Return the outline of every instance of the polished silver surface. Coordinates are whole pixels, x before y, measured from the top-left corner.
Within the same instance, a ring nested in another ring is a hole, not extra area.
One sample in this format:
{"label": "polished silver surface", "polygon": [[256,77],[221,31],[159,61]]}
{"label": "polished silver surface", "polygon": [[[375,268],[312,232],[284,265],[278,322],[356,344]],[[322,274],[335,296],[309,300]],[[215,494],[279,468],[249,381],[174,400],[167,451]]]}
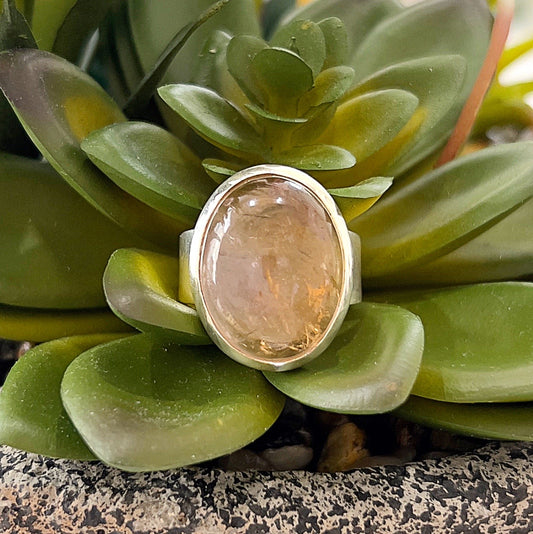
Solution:
{"label": "polished silver surface", "polygon": [[[251,167],[237,173],[222,184],[207,201],[199,217],[194,230],[186,232],[180,237],[180,299],[185,302],[192,300],[207,332],[216,345],[231,358],[245,365],[262,370],[279,371],[294,369],[314,359],[328,347],[340,328],[350,305],[361,300],[360,259],[360,241],[358,236],[349,230],[333,199],[325,189],[315,179],[303,172],[290,167],[269,164]],[[304,187],[324,209],[329,217],[337,235],[342,255],[342,276],[340,294],[335,312],[320,340],[311,348],[289,357],[279,358],[268,358],[260,354],[254,355],[246,354],[230,343],[222,334],[210,315],[201,286],[200,276],[207,233],[214,215],[227,197],[237,188],[244,184],[266,178],[277,178],[297,183]],[[188,273],[185,267],[188,256]]]}

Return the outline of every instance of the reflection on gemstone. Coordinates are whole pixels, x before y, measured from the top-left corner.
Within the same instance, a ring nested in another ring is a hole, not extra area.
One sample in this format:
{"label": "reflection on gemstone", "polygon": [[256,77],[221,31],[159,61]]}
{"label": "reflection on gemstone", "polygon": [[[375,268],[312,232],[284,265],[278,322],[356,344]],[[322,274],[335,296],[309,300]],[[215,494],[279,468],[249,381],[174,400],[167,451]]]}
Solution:
{"label": "reflection on gemstone", "polygon": [[327,212],[313,194],[303,185],[297,182],[272,176],[262,176],[250,181],[244,182],[230,191],[213,217],[206,231],[199,279],[207,313],[227,342],[245,354],[270,359],[286,358],[311,351],[322,338],[336,312],[342,291],[343,261],[339,238]]}

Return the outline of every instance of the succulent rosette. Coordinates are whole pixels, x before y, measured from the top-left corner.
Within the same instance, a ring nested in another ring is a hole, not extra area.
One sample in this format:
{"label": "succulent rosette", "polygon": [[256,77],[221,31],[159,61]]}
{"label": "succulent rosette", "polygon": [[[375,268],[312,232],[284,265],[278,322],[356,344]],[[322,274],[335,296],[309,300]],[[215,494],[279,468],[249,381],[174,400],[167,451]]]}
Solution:
{"label": "succulent rosette", "polygon": [[[428,0],[408,8],[395,0],[317,0],[299,8],[281,1],[228,0],[95,2],[5,2],[0,26],[0,163],[0,337],[41,342],[14,366],[0,395],[0,442],[49,456],[100,460],[126,470],[166,469],[208,460],[245,446],[266,431],[280,414],[286,396],[318,409],[353,414],[395,413],[426,424],[484,438],[533,440],[533,220],[533,141],[494,146],[436,164],[475,86],[489,51],[494,18],[484,0]],[[336,338],[318,358],[296,370],[279,373],[259,371],[234,362],[213,345],[195,309],[178,299],[185,279],[178,257],[178,235],[193,227],[204,205],[217,186],[238,171],[264,162],[303,169],[324,186],[337,203],[349,229],[361,236],[363,302],[351,306]],[[531,111],[523,101],[526,85],[509,96],[497,83],[481,113],[477,133],[507,121],[518,127],[531,127]],[[529,49],[526,44],[503,57],[509,64]],[[520,110],[508,116],[501,108]]]}

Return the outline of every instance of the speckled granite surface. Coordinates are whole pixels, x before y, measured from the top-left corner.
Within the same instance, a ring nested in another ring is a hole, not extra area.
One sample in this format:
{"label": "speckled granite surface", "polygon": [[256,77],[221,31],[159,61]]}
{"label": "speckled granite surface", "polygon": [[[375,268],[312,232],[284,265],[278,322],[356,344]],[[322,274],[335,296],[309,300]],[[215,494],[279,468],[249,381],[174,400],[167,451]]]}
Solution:
{"label": "speckled granite surface", "polygon": [[255,534],[264,533],[411,533],[528,534],[533,532],[533,444],[492,443],[473,454],[407,465],[365,469],[345,474],[277,473],[234,473],[193,468],[148,474],[127,474],[100,464],[50,460],[4,447],[0,449],[0,533],[118,534],[239,533]]}

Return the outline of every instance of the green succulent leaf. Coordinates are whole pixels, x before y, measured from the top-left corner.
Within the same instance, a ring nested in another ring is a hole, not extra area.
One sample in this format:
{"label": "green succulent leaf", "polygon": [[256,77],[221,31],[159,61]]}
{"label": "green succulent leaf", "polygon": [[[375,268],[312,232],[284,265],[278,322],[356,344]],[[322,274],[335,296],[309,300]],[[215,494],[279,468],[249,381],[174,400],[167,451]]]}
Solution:
{"label": "green succulent leaf", "polygon": [[350,228],[362,237],[363,277],[381,279],[388,275],[435,259],[452,251],[496,223],[527,200],[533,195],[533,142],[524,142],[506,145],[495,146],[455,160],[407,184],[397,186],[368,214],[360,216]]}
{"label": "green succulent leaf", "polygon": [[64,405],[75,426],[95,455],[108,464],[130,471],[167,469],[204,461],[236,450],[257,438],[276,420],[283,406],[283,396],[269,385],[259,372],[233,362],[214,347],[186,347],[159,341],[155,336],[139,335],[95,347],[78,357],[68,368],[63,379],[61,392]]}
{"label": "green succulent leaf", "polygon": [[16,340],[27,340],[35,342],[44,342],[69,336],[114,333],[132,333],[131,327],[120,320],[107,309],[75,310],[52,310],[15,307],[0,305],[0,338]]}
{"label": "green succulent leaf", "polygon": [[404,130],[398,137],[380,151],[357,171],[364,178],[381,173],[385,173],[397,176],[407,170],[445,142],[453,127],[457,116],[453,115],[454,121],[448,120],[451,106],[457,103],[464,84],[466,65],[464,58],[457,56],[433,56],[413,60],[390,66],[366,79],[345,96],[345,100],[370,92],[390,89],[403,90],[414,94],[419,99],[419,107]]}
{"label": "green succulent leaf", "polygon": [[302,58],[311,69],[314,77],[318,75],[322,69],[326,58],[326,43],[324,35],[319,25],[311,21],[305,20],[296,20],[279,28],[269,42],[272,47],[288,49]]}
{"label": "green succulent leaf", "polygon": [[[451,101],[448,109],[439,122],[438,127],[416,147],[417,161],[444,143],[455,124],[464,104],[472,89],[487,52],[492,28],[492,17],[485,0],[474,0],[467,2],[460,0],[433,0],[419,3],[382,22],[366,37],[353,58],[353,64],[359,81],[387,67],[407,61],[441,55],[456,54],[464,57],[468,65],[464,81],[457,96]],[[415,158],[413,149],[410,157]],[[408,166],[405,161],[402,170]]]}
{"label": "green succulent leaf", "polygon": [[332,195],[340,210],[346,222],[350,224],[354,219],[370,209],[392,185],[393,181],[393,177],[374,177],[363,181],[354,186],[345,188],[329,189],[328,192]]}
{"label": "green succulent leaf", "polygon": [[91,160],[120,187],[133,196],[159,211],[193,226],[200,210],[215,188],[215,184],[206,175],[197,156],[178,139],[164,129],[150,124],[138,122],[127,122],[114,124],[92,133],[82,141],[81,147]]}
{"label": "green succulent leaf", "polygon": [[104,269],[110,254],[118,247],[129,246],[148,247],[148,243],[130,236],[89,205],[47,164],[17,156],[0,153],[0,251],[0,303],[16,306],[63,309],[74,308],[103,307],[105,303],[101,280]]}
{"label": "green succulent leaf", "polygon": [[36,40],[39,44],[39,49],[51,51],[58,31],[70,11],[75,5],[78,0],[58,0],[36,1],[34,0],[31,7],[27,6],[31,12],[31,27]]}
{"label": "green succulent leaf", "polygon": [[310,363],[296,370],[281,373],[265,372],[267,379],[280,391],[302,403],[320,409],[342,413],[356,413],[361,414],[380,413],[394,409],[406,400],[415,380],[422,356],[424,344],[424,334],[422,324],[416,316],[399,307],[372,303],[361,303],[351,307],[338,335],[324,353]]}
{"label": "green succulent leaf", "polygon": [[354,72],[351,67],[341,66],[336,66],[323,71],[316,77],[313,88],[301,97],[299,104],[299,110],[302,112],[308,108],[322,105],[322,104],[334,102],[341,98],[348,90],[351,86],[354,76]]}
{"label": "green succulent leaf", "polygon": [[179,258],[136,249],[118,249],[111,257],[105,272],[103,282],[108,304],[115,314],[127,323],[144,332],[155,332],[170,338],[175,342],[186,344],[210,344],[211,341],[203,328],[196,311],[192,308],[178,301],[179,273]]}
{"label": "green succulent leaf", "polygon": [[349,48],[347,31],[342,21],[336,17],[329,17],[319,22],[319,26],[323,33],[325,39],[326,49],[326,56],[323,67],[324,70],[344,65],[348,59],[348,50]]}
{"label": "green succulent leaf", "polygon": [[84,44],[105,18],[113,4],[119,0],[76,0],[65,17],[56,33],[52,48],[54,53],[72,62],[77,61]]}
{"label": "green succulent leaf", "polygon": [[269,122],[285,124],[289,125],[294,124],[303,124],[309,121],[304,117],[287,117],[278,115],[253,104],[245,104],[245,108],[260,122]]}
{"label": "green succulent leaf", "polygon": [[343,21],[348,34],[348,59],[352,58],[362,41],[377,24],[401,12],[402,8],[401,3],[395,0],[349,1],[344,0],[312,1],[306,5],[287,14],[280,24],[287,24],[291,21],[299,19],[310,20],[320,23],[326,18],[335,17]]}
{"label": "green succulent leaf", "polygon": [[261,51],[268,48],[267,43],[261,38],[251,35],[237,35],[228,42],[226,55],[227,59],[227,67],[231,75],[237,82],[242,90],[252,102],[262,105],[265,103],[266,96],[262,88],[257,84],[252,73],[251,64],[256,55]]}
{"label": "green succulent leaf", "polygon": [[207,158],[202,161],[203,167],[207,173],[216,183],[220,184],[228,178],[243,168],[242,165],[214,158]]}
{"label": "green succulent leaf", "polygon": [[408,122],[417,108],[419,101],[415,95],[407,91],[396,89],[388,89],[363,94],[352,98],[342,103],[338,108],[332,121],[319,138],[319,141],[340,146],[351,152],[360,163],[376,152],[397,136],[400,131]]}
{"label": "green succulent leaf", "polygon": [[117,339],[117,335],[99,335],[64,338],[40,345],[30,350],[15,365],[8,376],[0,394],[0,442],[5,445],[46,456],[82,460],[92,460],[96,459],[80,437],[65,411],[61,400],[60,391],[61,382],[66,368],[78,355],[96,345]]}
{"label": "green succulent leaf", "polygon": [[482,284],[431,290],[418,290],[378,295],[371,298],[387,301],[406,308],[422,318],[426,340],[422,364],[412,392],[416,395],[442,401],[463,403],[478,402],[512,402],[533,400],[533,386],[531,382],[533,367],[533,284],[525,282],[507,282],[503,283]]}
{"label": "green succulent leaf", "polygon": [[[431,262],[400,272],[389,275],[386,281],[382,279],[379,283],[380,287],[407,286],[425,286],[452,285],[501,280],[514,280],[533,275],[533,226],[532,222],[533,200],[529,200],[493,226],[455,250]],[[370,281],[370,286],[375,285]]]}
{"label": "green succulent leaf", "polygon": [[[0,51],[12,48],[36,48],[37,46],[30,29],[22,14],[17,9],[13,0],[4,0],[3,5],[3,10],[0,15]],[[24,131],[5,96],[0,92],[0,150],[4,150],[9,152],[27,155],[31,155],[34,150],[31,142],[27,137]]]}
{"label": "green succulent leaf", "polygon": [[113,123],[126,120],[120,110],[99,85],[83,72],[68,62],[46,52],[28,49],[12,51],[0,54],[0,85],[29,135],[49,162],[70,185],[96,208],[130,232],[167,249],[174,249],[176,236],[187,227],[175,220],[150,208],[124,192],[93,166],[79,146],[80,141],[93,131]]}
{"label": "green succulent leaf", "polygon": [[[267,108],[274,112],[285,113],[292,117],[291,108],[293,100],[298,98],[312,88],[314,79],[311,67],[295,53],[279,48],[265,48],[257,53],[251,63],[251,72],[255,82],[261,89],[268,99]],[[296,111],[296,105],[293,110]]]}
{"label": "green succulent leaf", "polygon": [[[180,21],[182,25],[198,18],[202,13],[213,5],[214,0],[196,0],[192,2],[181,0],[128,0],[129,23],[138,55],[144,72],[150,71],[176,33],[176,21]],[[217,30],[222,29],[232,35],[246,34],[260,36],[259,22],[254,3],[247,0],[232,0],[227,5],[197,30],[185,44],[168,69],[162,82],[166,84],[182,82],[189,83],[193,77],[199,56],[208,38]]]}
{"label": "green succulent leaf", "polygon": [[158,90],[160,97],[194,129],[203,138],[233,154],[239,156],[259,153],[264,150],[261,139],[253,127],[241,113],[227,101],[211,90],[193,85],[176,84],[162,87]]}
{"label": "green succulent leaf", "polygon": [[356,162],[355,157],[349,152],[340,147],[329,145],[315,144],[317,145],[301,146],[295,147],[287,151],[272,156],[272,162],[275,163],[294,167],[303,170],[313,171],[324,170],[344,169],[352,167]]}
{"label": "green succulent leaf", "polygon": [[125,106],[124,110],[127,115],[131,117],[136,117],[140,115],[157,89],[159,83],[177,55],[189,39],[196,31],[200,27],[204,24],[226,6],[230,0],[220,0],[204,11],[194,23],[190,23],[183,27],[178,32],[171,40],[154,65],[142,80],[137,88],[133,92]]}
{"label": "green succulent leaf", "polygon": [[327,127],[333,118],[337,109],[337,105],[335,102],[325,103],[310,109],[304,116],[308,121],[300,126],[296,126],[292,132],[290,138],[292,146],[306,145],[316,140]]}
{"label": "green succulent leaf", "polygon": [[420,424],[464,435],[488,439],[533,441],[533,403],[507,403],[469,404],[447,403],[411,396],[407,402],[395,411],[396,415]]}

